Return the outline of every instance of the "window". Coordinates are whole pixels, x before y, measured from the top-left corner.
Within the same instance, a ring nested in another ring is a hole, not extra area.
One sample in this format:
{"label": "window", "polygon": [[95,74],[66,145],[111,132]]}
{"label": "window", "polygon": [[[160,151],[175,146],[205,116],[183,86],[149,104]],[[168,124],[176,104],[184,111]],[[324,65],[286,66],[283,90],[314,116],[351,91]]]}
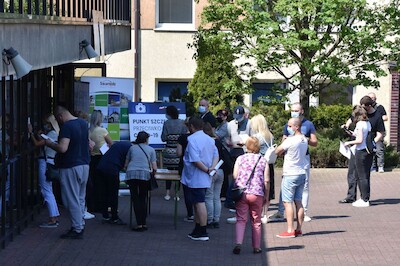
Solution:
{"label": "window", "polygon": [[156,0],[156,29],[177,30],[194,30],[194,0]]}
{"label": "window", "polygon": [[271,103],[271,98],[281,99],[283,97],[281,96],[276,94],[273,90],[273,88],[279,86],[283,88],[285,87],[285,83],[253,83],[252,85],[254,90],[252,94],[252,103],[259,101],[263,101],[267,103]]}
{"label": "window", "polygon": [[188,92],[187,85],[188,87],[188,82],[158,82],[158,101],[165,102],[178,102],[182,101],[182,96]]}

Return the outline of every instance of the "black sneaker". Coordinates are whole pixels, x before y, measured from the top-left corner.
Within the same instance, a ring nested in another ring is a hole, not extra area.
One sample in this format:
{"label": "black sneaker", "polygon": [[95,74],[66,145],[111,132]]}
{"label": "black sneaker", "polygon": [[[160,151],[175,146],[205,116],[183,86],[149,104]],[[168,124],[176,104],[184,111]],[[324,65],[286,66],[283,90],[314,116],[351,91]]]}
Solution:
{"label": "black sneaker", "polygon": [[217,229],[220,228],[219,222],[213,222],[213,227]]}
{"label": "black sneaker", "polygon": [[189,234],[189,236],[192,240],[199,241],[208,241],[209,239],[209,237],[207,233],[202,233],[204,234],[197,233],[199,234]]}
{"label": "black sneaker", "polygon": [[70,230],[66,233],[61,235],[60,238],[63,239],[83,239],[83,231],[79,232],[79,233],[74,230],[70,229],[72,230]]}
{"label": "black sneaker", "polygon": [[110,220],[110,224],[119,225],[125,225],[128,224],[119,218],[118,219],[112,220]]}

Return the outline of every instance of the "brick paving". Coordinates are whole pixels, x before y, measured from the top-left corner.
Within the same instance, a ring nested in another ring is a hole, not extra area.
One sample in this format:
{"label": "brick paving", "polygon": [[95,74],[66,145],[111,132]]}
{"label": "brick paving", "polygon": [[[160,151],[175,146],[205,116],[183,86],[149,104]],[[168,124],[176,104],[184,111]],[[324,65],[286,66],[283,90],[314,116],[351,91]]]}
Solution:
{"label": "brick paving", "polygon": [[[292,239],[279,239],[274,236],[286,229],[286,222],[276,222],[263,225],[262,254],[252,254],[250,227],[247,228],[241,255],[232,255],[235,226],[225,223],[226,218],[231,216],[227,209],[223,207],[220,229],[209,229],[210,242],[196,242],[187,238],[187,234],[191,231],[193,224],[182,221],[185,214],[183,199],[179,203],[179,215],[178,228],[174,230],[173,219],[173,201],[166,202],[163,198],[164,184],[160,181],[160,188],[153,193],[151,214],[148,219],[149,231],[140,233],[131,231],[127,226],[121,226],[101,224],[101,218],[98,214],[95,219],[88,220],[83,240],[63,240],[58,237],[69,228],[70,225],[63,208],[60,228],[54,229],[42,229],[37,226],[46,219],[46,212],[44,208],[40,215],[19,235],[4,250],[0,250],[0,265],[166,265],[318,265],[400,265],[400,197],[399,193],[400,183],[400,172],[395,170],[381,174],[372,172],[371,181],[371,208],[355,208],[348,204],[338,204],[337,201],[345,197],[347,188],[346,177],[347,169],[311,169],[311,199],[309,215],[314,219],[304,225],[304,236]],[[124,196],[120,198],[120,217],[129,223],[129,197]],[[277,190],[280,183],[281,169],[276,170]],[[270,214],[277,209],[277,200],[273,200],[270,209]]]}

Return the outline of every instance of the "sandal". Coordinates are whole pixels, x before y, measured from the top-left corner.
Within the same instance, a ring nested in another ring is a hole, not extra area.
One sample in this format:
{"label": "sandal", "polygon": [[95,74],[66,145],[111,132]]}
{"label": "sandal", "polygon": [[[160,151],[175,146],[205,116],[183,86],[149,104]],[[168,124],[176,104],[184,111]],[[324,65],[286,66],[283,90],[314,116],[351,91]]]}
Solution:
{"label": "sandal", "polygon": [[262,249],[260,248],[254,248],[253,251],[254,254],[258,254],[262,252]]}
{"label": "sandal", "polygon": [[242,245],[238,244],[234,247],[233,252],[235,254],[240,254],[241,250],[241,246]]}

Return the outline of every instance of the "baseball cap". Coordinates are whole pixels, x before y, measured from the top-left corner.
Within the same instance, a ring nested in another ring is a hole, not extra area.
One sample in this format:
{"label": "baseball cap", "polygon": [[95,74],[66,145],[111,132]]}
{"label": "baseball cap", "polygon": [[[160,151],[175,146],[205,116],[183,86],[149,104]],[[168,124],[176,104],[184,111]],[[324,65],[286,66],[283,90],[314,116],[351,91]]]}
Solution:
{"label": "baseball cap", "polygon": [[233,115],[234,119],[236,119],[237,120],[242,118],[245,112],[244,108],[241,106],[236,106],[234,109]]}

